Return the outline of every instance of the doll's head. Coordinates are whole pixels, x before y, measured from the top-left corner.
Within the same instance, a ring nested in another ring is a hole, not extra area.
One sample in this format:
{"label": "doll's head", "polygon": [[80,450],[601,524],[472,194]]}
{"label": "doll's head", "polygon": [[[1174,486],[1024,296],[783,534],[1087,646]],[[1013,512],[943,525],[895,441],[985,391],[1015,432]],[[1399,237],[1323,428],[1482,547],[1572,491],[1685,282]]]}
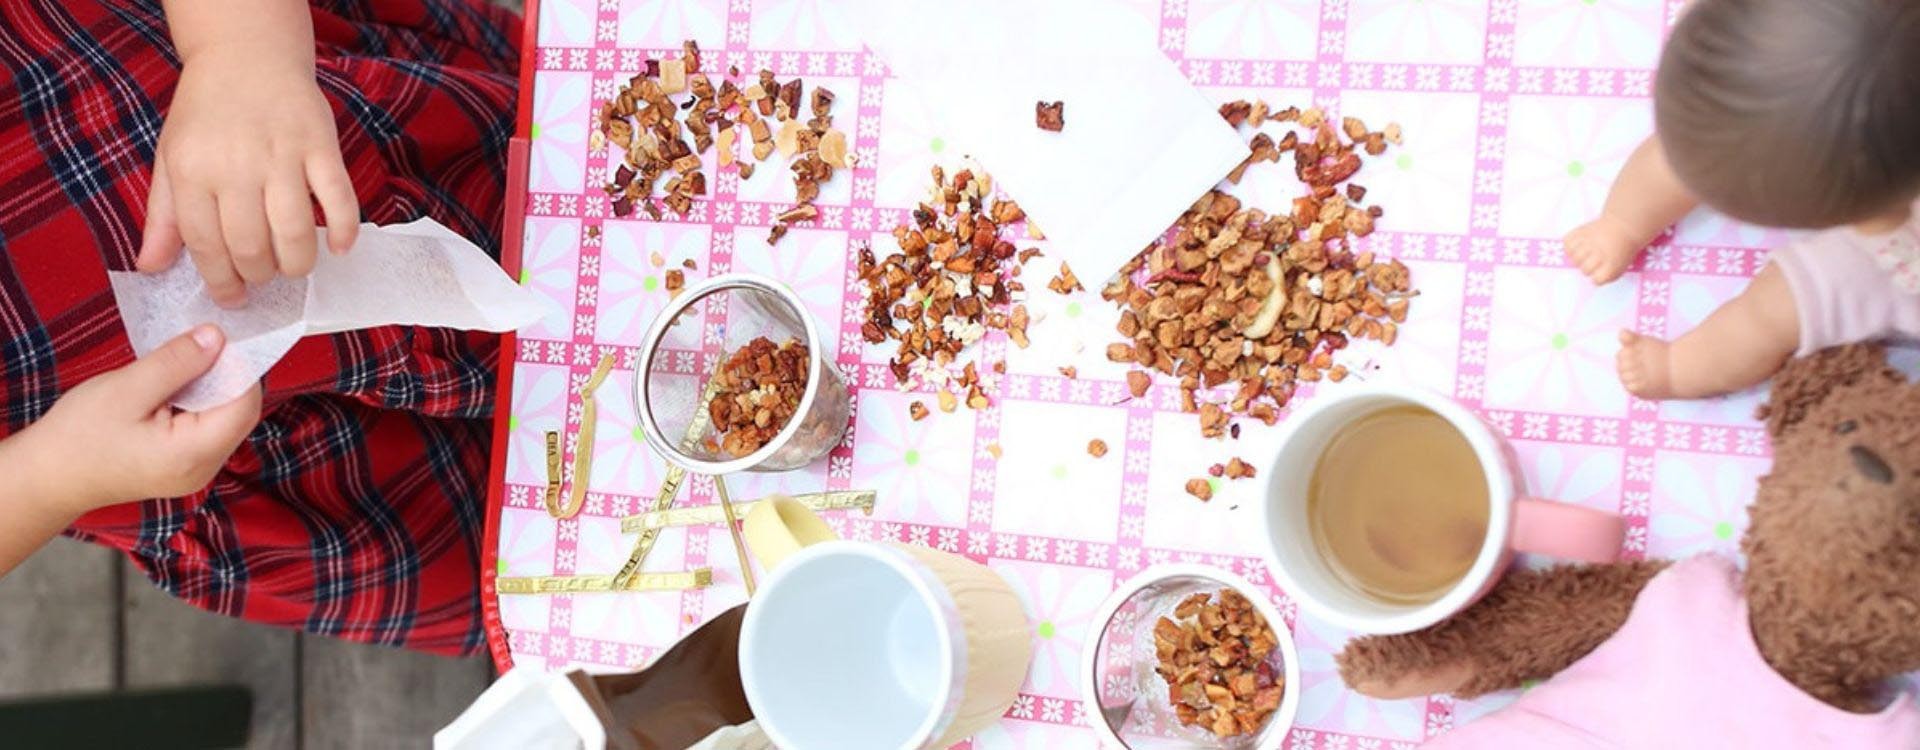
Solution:
{"label": "doll's head", "polygon": [[1920,389],[1887,364],[1881,347],[1853,344],[1792,361],[1777,378],[1765,415],[1774,443],[1774,467],[1759,483],[1743,545],[1749,563],[1746,586],[1754,634],[1766,658],[1780,673],[1826,702],[1858,710],[1874,709],[1875,694],[1887,677],[1920,667]]}
{"label": "doll's head", "polygon": [[1654,94],[1656,127],[1668,160],[1683,183],[1708,206],[1740,220],[1772,226],[1821,228],[1855,223],[1896,213],[1920,194],[1920,3],[1912,0],[1697,0],[1679,19],[1660,59]]}

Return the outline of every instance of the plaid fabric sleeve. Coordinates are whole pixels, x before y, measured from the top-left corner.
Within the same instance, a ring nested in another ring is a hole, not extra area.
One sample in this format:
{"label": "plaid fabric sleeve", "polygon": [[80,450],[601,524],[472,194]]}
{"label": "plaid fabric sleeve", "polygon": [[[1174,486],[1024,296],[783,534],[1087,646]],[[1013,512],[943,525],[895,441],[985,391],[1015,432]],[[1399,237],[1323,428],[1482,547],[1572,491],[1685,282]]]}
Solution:
{"label": "plaid fabric sleeve", "polygon": [[[105,508],[81,519],[68,534],[123,549],[159,586],[209,611],[346,638],[448,653],[476,652],[483,642],[477,611],[477,574],[497,336],[411,327],[389,327],[304,339],[266,377],[267,409],[262,421],[208,489],[196,494]],[[13,93],[0,101],[0,251],[0,437],[15,432],[43,414],[66,387],[131,361],[132,354],[107,285],[105,271],[129,269],[139,241],[154,148],[177,77],[178,64],[158,2],[22,0],[0,4],[0,69]],[[463,0],[335,0],[314,5],[319,85],[334,107],[343,152],[365,220],[388,224],[428,215],[498,253],[507,141],[511,135],[519,18],[503,11]]]}

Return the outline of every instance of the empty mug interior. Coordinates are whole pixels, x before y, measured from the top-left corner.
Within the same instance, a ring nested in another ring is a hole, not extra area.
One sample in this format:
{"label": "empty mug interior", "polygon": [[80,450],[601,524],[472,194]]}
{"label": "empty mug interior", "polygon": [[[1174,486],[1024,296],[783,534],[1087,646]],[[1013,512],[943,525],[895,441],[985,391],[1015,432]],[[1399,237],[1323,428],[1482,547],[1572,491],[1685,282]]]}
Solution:
{"label": "empty mug interior", "polygon": [[[1286,589],[1315,615],[1344,627],[1368,633],[1406,632],[1432,623],[1469,603],[1505,552],[1513,480],[1505,472],[1498,443],[1468,410],[1442,397],[1419,392],[1403,392],[1358,388],[1324,393],[1310,409],[1294,416],[1290,431],[1268,475],[1268,545]],[[1470,569],[1444,593],[1428,601],[1399,603],[1383,601],[1358,590],[1335,573],[1313,536],[1307,505],[1309,483],[1317,463],[1333,437],[1344,427],[1367,415],[1396,406],[1412,406],[1440,415],[1471,444],[1485,479],[1490,503],[1486,536]]]}
{"label": "empty mug interior", "polygon": [[813,545],[788,559],[764,585],[749,606],[742,632],[741,667],[745,692],[759,722],[777,746],[801,749],[842,747],[903,748],[916,746],[934,735],[952,689],[955,656],[943,598],[935,594],[904,557],[883,549],[845,541]]}

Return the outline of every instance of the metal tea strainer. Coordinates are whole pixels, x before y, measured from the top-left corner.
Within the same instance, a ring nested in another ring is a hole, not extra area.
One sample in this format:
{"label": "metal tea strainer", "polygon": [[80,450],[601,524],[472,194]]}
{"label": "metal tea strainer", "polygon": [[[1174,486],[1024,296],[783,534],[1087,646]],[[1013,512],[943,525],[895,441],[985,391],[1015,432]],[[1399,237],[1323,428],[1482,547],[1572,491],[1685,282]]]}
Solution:
{"label": "metal tea strainer", "polygon": [[[691,472],[716,476],[739,471],[783,471],[803,467],[824,456],[841,441],[850,424],[851,404],[845,378],[831,362],[835,341],[823,337],[820,326],[793,291],[775,280],[753,274],[730,274],[712,277],[683,291],[654,321],[642,343],[635,381],[635,402],[641,427],[649,443],[671,463]],[[777,345],[796,339],[807,347],[809,374],[802,401],[783,429],[763,447],[745,456],[732,456],[719,449],[706,413],[710,378],[718,368],[692,373],[674,363],[699,359],[695,352],[672,350],[668,335],[678,326],[692,326],[697,335],[677,338],[719,344],[719,361],[757,337],[765,337]]]}

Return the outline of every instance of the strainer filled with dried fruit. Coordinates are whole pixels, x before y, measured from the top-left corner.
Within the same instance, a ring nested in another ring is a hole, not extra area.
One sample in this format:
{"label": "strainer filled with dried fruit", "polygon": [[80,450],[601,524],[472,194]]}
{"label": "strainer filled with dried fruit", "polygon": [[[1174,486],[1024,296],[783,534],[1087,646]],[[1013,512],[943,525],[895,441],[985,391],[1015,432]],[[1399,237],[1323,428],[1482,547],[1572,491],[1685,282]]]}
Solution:
{"label": "strainer filled with dried fruit", "polygon": [[[851,405],[845,379],[829,360],[834,346],[791,288],[771,279],[746,273],[716,276],[683,291],[661,313],[648,330],[637,366],[635,402],[642,431],[650,444],[672,463],[691,472],[716,476],[738,471],[781,471],[800,468],[826,455],[842,438],[849,425]],[[714,359],[703,347],[717,350],[717,362],[703,369],[698,363]]]}
{"label": "strainer filled with dried fruit", "polygon": [[1231,748],[1235,750],[1273,750],[1280,748],[1297,712],[1299,669],[1293,638],[1278,610],[1259,589],[1228,571],[1204,565],[1168,564],[1153,566],[1120,586],[1094,615],[1082,666],[1082,696],[1092,728],[1112,747],[1146,750]]}

